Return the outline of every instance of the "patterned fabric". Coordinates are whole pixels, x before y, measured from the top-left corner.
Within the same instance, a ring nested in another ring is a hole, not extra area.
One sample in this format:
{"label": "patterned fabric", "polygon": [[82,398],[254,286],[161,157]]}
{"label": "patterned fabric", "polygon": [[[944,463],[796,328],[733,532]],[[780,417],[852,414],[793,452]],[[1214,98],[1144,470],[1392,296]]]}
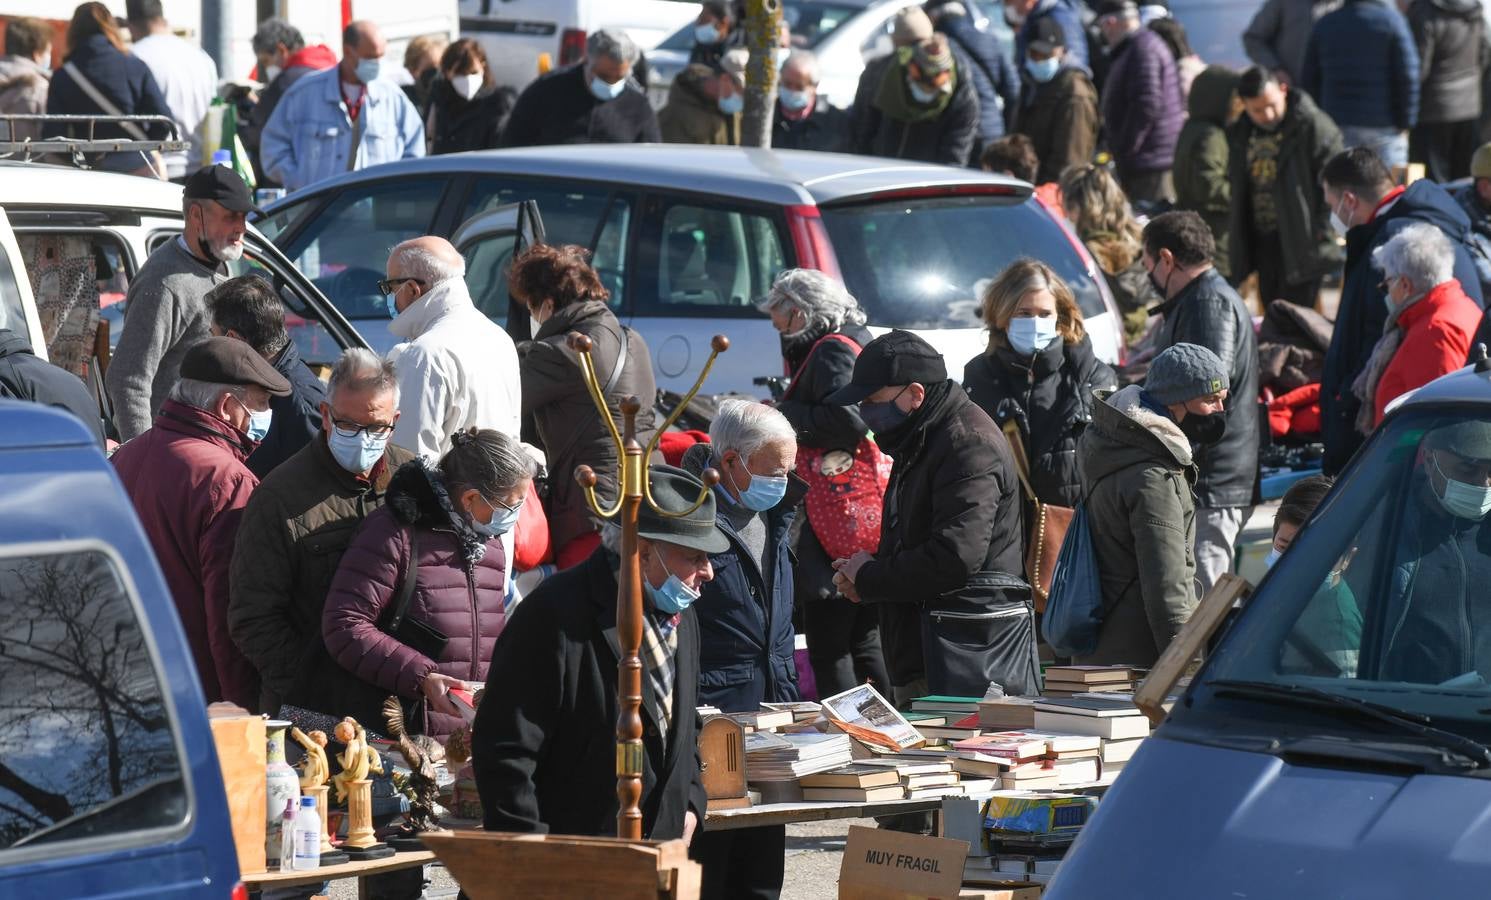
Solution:
{"label": "patterned fabric", "polygon": [[649,687],[653,692],[661,713],[660,725],[661,735],[665,742],[671,723],[674,683],[676,672],[676,656],[678,644],[677,628],[679,617],[673,615],[659,621],[653,614],[644,614],[643,619],[644,624],[640,656],[646,668]]}
{"label": "patterned fabric", "polygon": [[27,235],[19,238],[37,309],[49,359],[53,363],[81,377],[86,377],[100,317],[95,251],[91,241],[87,238],[50,235]]}

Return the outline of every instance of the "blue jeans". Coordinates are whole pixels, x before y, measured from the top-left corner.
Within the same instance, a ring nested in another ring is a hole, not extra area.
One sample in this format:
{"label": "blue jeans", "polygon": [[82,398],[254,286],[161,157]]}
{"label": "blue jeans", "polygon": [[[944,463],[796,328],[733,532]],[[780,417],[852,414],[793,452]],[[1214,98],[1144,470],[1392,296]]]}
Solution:
{"label": "blue jeans", "polygon": [[1409,158],[1408,137],[1406,133],[1395,128],[1384,127],[1341,126],[1341,131],[1345,147],[1364,147],[1374,150],[1389,170],[1396,166],[1406,166]]}

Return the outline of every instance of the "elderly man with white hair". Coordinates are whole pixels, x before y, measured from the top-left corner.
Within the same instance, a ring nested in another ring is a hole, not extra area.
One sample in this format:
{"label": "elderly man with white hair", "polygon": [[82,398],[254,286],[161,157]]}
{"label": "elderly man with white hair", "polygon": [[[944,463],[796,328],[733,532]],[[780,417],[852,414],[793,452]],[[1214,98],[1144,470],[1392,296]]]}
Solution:
{"label": "elderly man with white hair", "polygon": [[505,147],[583,143],[660,143],[659,125],[643,88],[631,76],[641,52],[623,30],[601,29],[589,34],[585,61],[542,76],[527,87],[520,96],[499,141]]}
{"label": "elderly man with white hair", "polygon": [[[697,607],[700,635],[699,702],[728,712],[757,711],[762,702],[791,702],[799,699],[794,657],[793,580],[789,535],[797,506],[807,491],[807,484],[793,474],[798,440],[791,422],[774,408],[753,401],[727,400],[722,402],[709,430],[710,442],[697,444],[685,454],[681,467],[696,475],[713,466],[722,479],[715,488],[716,525],[729,542],[728,550],[710,555],[715,577],[702,587]],[[785,843],[783,826],[700,833],[695,842],[693,854],[704,866],[701,897],[776,896],[782,885]]]}
{"label": "elderly man with white hair", "polygon": [[771,146],[775,149],[791,149],[827,152],[848,152],[848,113],[831,105],[818,91],[821,75],[817,58],[810,50],[793,50],[781,68],[776,113],[773,126]]}

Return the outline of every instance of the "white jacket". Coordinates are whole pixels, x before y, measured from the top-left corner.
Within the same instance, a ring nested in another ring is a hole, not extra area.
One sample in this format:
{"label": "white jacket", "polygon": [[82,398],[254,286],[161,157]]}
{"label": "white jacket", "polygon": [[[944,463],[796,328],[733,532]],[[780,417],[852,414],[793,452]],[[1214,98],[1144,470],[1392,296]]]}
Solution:
{"label": "white jacket", "polygon": [[390,332],[405,340],[387,354],[395,366],[400,387],[400,416],[391,441],[435,463],[450,449],[450,434],[469,427],[492,428],[519,439],[521,404],[519,363],[514,343],[506,332],[475,308],[463,279],[455,278],[438,283],[390,322]]}

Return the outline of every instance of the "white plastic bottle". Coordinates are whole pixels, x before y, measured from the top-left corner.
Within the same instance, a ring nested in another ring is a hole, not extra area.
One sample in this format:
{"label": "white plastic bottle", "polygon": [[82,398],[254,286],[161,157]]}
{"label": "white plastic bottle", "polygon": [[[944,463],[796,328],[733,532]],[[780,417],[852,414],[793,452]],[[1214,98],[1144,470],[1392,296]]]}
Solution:
{"label": "white plastic bottle", "polygon": [[314,870],[320,867],[320,846],[321,822],[314,797],[307,796],[301,798],[300,805],[295,817],[293,827],[294,840],[293,851],[293,870]]}

